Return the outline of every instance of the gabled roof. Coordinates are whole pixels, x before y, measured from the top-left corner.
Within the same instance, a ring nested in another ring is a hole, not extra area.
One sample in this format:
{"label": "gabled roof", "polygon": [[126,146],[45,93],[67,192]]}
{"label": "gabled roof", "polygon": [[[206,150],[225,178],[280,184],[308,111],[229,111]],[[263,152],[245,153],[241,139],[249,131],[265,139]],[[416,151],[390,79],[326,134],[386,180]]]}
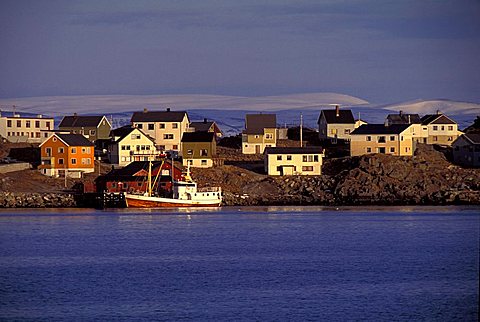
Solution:
{"label": "gabled roof", "polygon": [[146,137],[151,141],[154,142],[154,139],[153,139],[148,135],[144,133],[144,132],[137,128],[133,128],[129,125],[127,125],[122,127],[115,129],[111,131],[111,135],[113,138],[118,137],[120,137],[114,142],[119,142],[136,130]]}
{"label": "gabled roof", "polygon": [[136,112],[132,115],[131,122],[182,122],[186,115],[188,120],[188,115],[186,111],[172,111],[168,110],[166,111],[151,111]]}
{"label": "gabled roof", "polygon": [[97,127],[100,123],[104,117],[105,116],[82,116],[75,115],[71,116],[67,116],[63,117],[63,118],[59,125],[59,128],[66,127]]}
{"label": "gabled roof", "polygon": [[[126,166],[122,168],[113,170],[106,174],[105,177],[120,177],[118,176],[127,177],[131,177],[136,175],[139,176],[148,176],[148,166],[149,161],[133,161]],[[162,163],[162,161],[152,161],[152,175],[158,171],[158,169]],[[171,165],[171,161],[166,161],[163,163]],[[181,170],[177,167],[174,167],[178,170]]]}
{"label": "gabled roof", "polygon": [[209,131],[209,130],[212,126],[215,123],[212,121],[205,121],[201,122],[192,122],[190,123],[190,127],[192,127],[196,130],[195,131],[201,132],[202,131]]}
{"label": "gabled roof", "polygon": [[333,110],[322,110],[321,112],[317,123],[319,123],[322,116],[322,114],[325,118],[327,123],[330,124],[354,124],[355,122],[352,112],[349,110],[342,109],[338,111],[338,115],[337,117],[337,112],[334,108]]}
{"label": "gabled roof", "polygon": [[323,148],[321,147],[266,147],[264,153],[267,154],[322,154],[323,152]]}
{"label": "gabled roof", "polygon": [[183,135],[181,142],[210,142],[214,141],[215,135],[215,133],[211,132],[185,132]]}
{"label": "gabled roof", "polygon": [[422,124],[422,125],[435,124],[455,124],[457,123],[445,115],[443,114],[427,114],[421,118]]}
{"label": "gabled roof", "polygon": [[263,128],[276,128],[277,126],[276,118],[276,114],[246,114],[245,119],[245,125],[246,133],[256,133],[260,132],[263,133]]}
{"label": "gabled roof", "polygon": [[62,141],[68,146],[94,146],[94,144],[81,134],[71,134],[55,133],[51,136],[40,145],[41,146],[50,139],[50,138],[54,136],[61,140]]}
{"label": "gabled roof", "polygon": [[383,124],[364,124],[359,127],[350,133],[352,135],[378,134],[399,134],[401,133],[411,126],[411,124],[395,124],[387,126]]}
{"label": "gabled roof", "polygon": [[398,114],[388,114],[387,119],[391,125],[394,124],[421,124],[422,122],[419,115],[417,114],[406,114],[401,112]]}
{"label": "gabled roof", "polygon": [[462,135],[464,137],[473,144],[480,144],[480,133],[467,133]]}

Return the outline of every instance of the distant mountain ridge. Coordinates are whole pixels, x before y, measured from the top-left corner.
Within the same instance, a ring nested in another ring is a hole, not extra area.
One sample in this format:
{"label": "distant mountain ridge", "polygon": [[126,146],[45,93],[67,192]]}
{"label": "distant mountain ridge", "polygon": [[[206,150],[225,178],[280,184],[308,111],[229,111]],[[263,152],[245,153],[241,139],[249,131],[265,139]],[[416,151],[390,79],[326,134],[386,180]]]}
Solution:
{"label": "distant mountain ridge", "polygon": [[444,99],[438,99],[436,100],[418,100],[401,103],[391,104],[382,106],[384,109],[396,111],[402,111],[407,113],[428,114],[433,114],[439,111],[445,114],[480,114],[480,104],[476,103],[466,102],[461,102]]}

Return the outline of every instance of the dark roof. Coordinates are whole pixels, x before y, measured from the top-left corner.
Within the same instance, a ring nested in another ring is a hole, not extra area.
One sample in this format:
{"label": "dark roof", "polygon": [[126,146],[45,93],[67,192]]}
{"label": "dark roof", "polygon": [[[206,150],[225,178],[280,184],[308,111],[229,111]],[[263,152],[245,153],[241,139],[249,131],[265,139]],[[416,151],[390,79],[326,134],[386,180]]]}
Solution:
{"label": "dark roof", "polygon": [[401,113],[397,114],[388,114],[387,119],[389,120],[389,124],[421,124],[422,122],[419,115],[417,114],[410,114]]}
{"label": "dark roof", "polygon": [[110,135],[112,137],[122,137],[122,138],[126,135],[130,134],[135,128],[134,128],[130,125],[126,125],[119,128],[113,129],[111,130]]}
{"label": "dark roof", "polygon": [[432,123],[439,124],[456,124],[456,123],[445,115],[443,114],[427,114],[421,118],[422,125],[427,125]]}
{"label": "dark roof", "polygon": [[81,134],[68,134],[56,133],[55,135],[58,137],[68,145],[71,146],[94,146],[94,144]]}
{"label": "dark roof", "polygon": [[252,134],[256,134],[263,133],[264,128],[277,128],[276,118],[276,114],[246,114],[245,119],[245,129],[244,133]]}
{"label": "dark roof", "polygon": [[[118,169],[115,169],[109,172],[106,176],[132,176],[136,173],[142,170],[144,170],[148,171],[148,167],[149,161],[133,161],[126,166],[122,168]],[[152,170],[158,167],[162,164],[162,161],[153,161],[152,164]]]}
{"label": "dark roof", "polygon": [[181,122],[184,118],[186,114],[188,119],[188,114],[184,111],[171,111],[151,111],[136,112],[132,115],[131,122]]}
{"label": "dark roof", "polygon": [[63,117],[63,118],[59,125],[59,128],[66,127],[96,127],[101,121],[104,116],[77,116],[73,115],[75,116],[67,116]]}
{"label": "dark roof", "polygon": [[267,154],[320,154],[324,151],[322,147],[266,147],[264,153]]}
{"label": "dark roof", "polygon": [[387,126],[383,124],[364,124],[359,127],[352,132],[351,131],[351,135],[361,134],[399,134],[412,125],[408,124],[395,124]]}
{"label": "dark roof", "polygon": [[211,142],[213,141],[215,137],[215,133],[211,132],[187,132],[185,133],[184,133],[181,141],[184,142]]}
{"label": "dark roof", "polygon": [[336,110],[335,109],[331,110],[322,110],[319,117],[318,122],[319,124],[322,114],[323,114],[328,124],[354,124],[355,122],[353,115],[351,110],[340,109],[339,112],[338,110],[339,114],[337,117]]}
{"label": "dark roof", "polygon": [[468,139],[468,140],[474,144],[480,144],[480,133],[467,133],[462,135]]}
{"label": "dark roof", "polygon": [[206,121],[208,122],[202,121],[204,122],[192,122],[190,123],[190,127],[193,127],[197,132],[208,131],[214,123],[213,121]]}

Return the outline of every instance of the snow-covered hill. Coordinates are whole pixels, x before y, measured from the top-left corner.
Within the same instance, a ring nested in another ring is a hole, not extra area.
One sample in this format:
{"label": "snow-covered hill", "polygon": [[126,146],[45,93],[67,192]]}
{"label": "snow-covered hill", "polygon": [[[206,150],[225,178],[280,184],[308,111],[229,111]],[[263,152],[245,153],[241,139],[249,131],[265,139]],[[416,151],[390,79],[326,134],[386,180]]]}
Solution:
{"label": "snow-covered hill", "polygon": [[417,113],[421,115],[428,114],[433,114],[439,111],[445,114],[454,115],[469,114],[473,114],[480,115],[480,104],[467,102],[460,102],[448,100],[417,100],[413,101],[388,105],[383,107],[384,109],[397,111],[401,110],[406,113]]}

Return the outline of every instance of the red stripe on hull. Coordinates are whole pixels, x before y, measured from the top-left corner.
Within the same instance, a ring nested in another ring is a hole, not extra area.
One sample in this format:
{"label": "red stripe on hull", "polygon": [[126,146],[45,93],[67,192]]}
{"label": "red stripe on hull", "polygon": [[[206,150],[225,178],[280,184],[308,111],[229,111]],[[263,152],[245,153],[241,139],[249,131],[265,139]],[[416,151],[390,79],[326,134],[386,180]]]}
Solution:
{"label": "red stripe on hull", "polygon": [[162,202],[143,200],[127,198],[129,197],[126,198],[128,208],[153,208],[176,207],[218,207],[220,206],[220,202],[216,203],[206,204],[178,203]]}

